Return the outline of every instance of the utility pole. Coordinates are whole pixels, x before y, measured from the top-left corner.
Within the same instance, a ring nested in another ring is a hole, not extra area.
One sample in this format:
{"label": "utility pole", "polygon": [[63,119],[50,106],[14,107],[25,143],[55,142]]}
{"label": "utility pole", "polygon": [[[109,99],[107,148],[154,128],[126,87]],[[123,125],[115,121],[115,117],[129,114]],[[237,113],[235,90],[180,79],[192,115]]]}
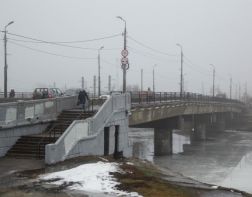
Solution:
{"label": "utility pole", "polygon": [[213,98],[215,95],[215,68],[213,64],[210,64],[211,67],[212,65],[213,71],[213,88],[212,86],[213,92]]}
{"label": "utility pole", "polygon": [[127,92],[126,91],[126,72],[129,68],[129,64],[127,56],[128,56],[127,45],[127,35],[126,24],[126,20],[124,20],[121,16],[117,16],[117,18],[123,21],[125,26],[124,29],[124,47],[122,52],[122,56],[123,56],[121,60],[122,64],[123,74],[123,93]]}
{"label": "utility pole", "polygon": [[143,69],[141,69],[141,93],[143,90]]}
{"label": "utility pole", "polygon": [[177,43],[176,45],[179,47],[180,47],[181,51],[181,66],[180,81],[180,98],[182,98],[183,90],[183,50],[182,45],[181,45]]}
{"label": "utility pole", "polygon": [[158,65],[154,65],[153,68],[153,74],[152,72],[153,76],[153,92],[155,92],[155,67]]}
{"label": "utility pole", "polygon": [[81,88],[84,89],[84,77],[82,77],[81,80]]}
{"label": "utility pole", "polygon": [[109,75],[108,78],[108,91],[110,94],[111,90],[111,75]]}
{"label": "utility pole", "polygon": [[245,84],[245,103],[247,103],[247,81]]}
{"label": "utility pole", "polygon": [[94,99],[96,96],[96,76],[93,76],[93,89]]}
{"label": "utility pole", "polygon": [[237,101],[238,97],[238,86],[239,85],[235,84],[235,98]]}
{"label": "utility pole", "polygon": [[101,65],[100,60],[100,51],[105,47],[101,46],[98,50],[98,98],[101,94],[101,82],[100,69],[101,69],[100,66],[101,68],[100,63]]}
{"label": "utility pole", "polygon": [[5,62],[4,67],[4,97],[6,98],[8,97],[7,92],[8,91],[7,86],[7,71],[8,67],[7,62],[7,27],[15,22],[13,21],[9,22],[5,27],[4,34],[4,64]]}
{"label": "utility pole", "polygon": [[230,77],[230,99],[232,99],[232,77]]}
{"label": "utility pole", "polygon": [[241,90],[240,81],[239,83],[239,94],[238,92],[239,96],[239,100],[241,100]]}

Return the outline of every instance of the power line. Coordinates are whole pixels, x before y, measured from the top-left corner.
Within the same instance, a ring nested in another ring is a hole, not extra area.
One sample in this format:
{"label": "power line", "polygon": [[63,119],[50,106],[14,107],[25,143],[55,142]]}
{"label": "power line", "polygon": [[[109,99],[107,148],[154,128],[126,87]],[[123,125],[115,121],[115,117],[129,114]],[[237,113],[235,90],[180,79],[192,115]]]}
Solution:
{"label": "power line", "polygon": [[141,46],[153,51],[160,54],[170,56],[178,56],[175,54],[171,54],[160,51],[151,47],[146,45],[143,43],[139,41],[138,41],[132,37],[130,36],[128,36],[128,38]]}
{"label": "power line", "polygon": [[138,53],[138,54],[151,59],[157,60],[163,62],[168,62],[166,61],[170,59],[167,59],[161,58],[154,54],[147,52],[136,49],[130,46],[128,46],[129,49],[136,53]]}
{"label": "power line", "polygon": [[[221,80],[226,81],[227,79],[227,78],[221,75],[217,72],[216,72],[215,76],[219,78]],[[193,63],[188,57],[184,56],[186,61],[192,65],[197,67],[201,67],[199,66],[198,65]],[[205,68],[204,70],[206,70]]]}
{"label": "power line", "polygon": [[97,51],[97,49],[95,48],[87,48],[81,47],[70,45],[62,44],[60,43],[47,41],[35,38],[33,38],[25,36],[12,33],[7,32],[8,35],[10,35],[23,38],[35,41],[42,43],[54,45],[59,46],[71,48],[73,48],[87,50],[93,50]]}
{"label": "power line", "polygon": [[83,40],[69,41],[47,41],[41,40],[34,38],[26,36],[21,35],[8,32],[6,33],[13,36],[21,37],[27,39],[36,40],[34,41],[40,42],[44,42],[57,44],[72,43],[83,43],[97,41],[108,39],[109,39],[113,38],[118,37],[123,35],[121,33],[117,34],[109,35],[111,36],[106,36],[98,38],[90,39]]}
{"label": "power line", "polygon": [[95,59],[97,58],[86,58],[78,57],[68,56],[60,54],[48,52],[43,50],[37,49],[30,47],[17,43],[13,42],[14,41],[9,41],[9,43],[10,43],[17,46],[28,49],[34,51],[50,55],[61,57],[73,59],[89,60]]}
{"label": "power line", "polygon": [[[18,42],[29,43],[44,44],[49,44],[44,42],[38,41],[24,40],[16,39],[12,38],[8,38],[8,40],[17,41]],[[102,49],[105,50],[110,51],[115,50],[119,50],[122,48],[104,48],[106,49]],[[95,48],[84,48],[80,47],[80,49],[92,49],[92,50]],[[77,47],[76,45],[76,47],[74,46],[76,49]]]}

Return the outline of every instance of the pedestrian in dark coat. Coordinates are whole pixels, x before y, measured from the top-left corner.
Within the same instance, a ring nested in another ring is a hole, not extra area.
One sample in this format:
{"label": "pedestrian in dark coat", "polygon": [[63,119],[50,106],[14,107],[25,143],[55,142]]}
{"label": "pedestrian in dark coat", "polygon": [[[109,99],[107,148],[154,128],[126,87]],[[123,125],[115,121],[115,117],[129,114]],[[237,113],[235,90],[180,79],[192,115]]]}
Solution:
{"label": "pedestrian in dark coat", "polygon": [[86,100],[89,100],[89,98],[85,90],[81,90],[79,93],[78,98],[78,104],[82,104],[82,109],[85,110],[85,106]]}

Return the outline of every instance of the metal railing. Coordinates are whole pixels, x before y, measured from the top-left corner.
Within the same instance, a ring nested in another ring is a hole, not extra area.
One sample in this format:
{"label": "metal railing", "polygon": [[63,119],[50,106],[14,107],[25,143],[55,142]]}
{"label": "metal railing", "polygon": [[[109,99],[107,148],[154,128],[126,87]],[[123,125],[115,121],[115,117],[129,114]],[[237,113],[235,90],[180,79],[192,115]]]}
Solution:
{"label": "metal railing", "polygon": [[241,101],[237,100],[219,97],[216,97],[205,95],[195,93],[187,92],[183,92],[185,93],[181,94],[178,92],[149,92],[145,91],[143,92],[130,92],[132,105],[133,104],[158,103],[164,102],[177,101],[184,101],[182,102],[189,101],[193,101],[206,102],[210,103],[211,102],[226,103],[230,103],[243,104]]}
{"label": "metal railing", "polygon": [[[15,92],[15,97],[13,98],[18,99],[32,99],[33,93],[31,92]],[[4,98],[4,92],[0,92],[0,98]],[[10,93],[9,91],[7,94],[8,98],[10,94]]]}

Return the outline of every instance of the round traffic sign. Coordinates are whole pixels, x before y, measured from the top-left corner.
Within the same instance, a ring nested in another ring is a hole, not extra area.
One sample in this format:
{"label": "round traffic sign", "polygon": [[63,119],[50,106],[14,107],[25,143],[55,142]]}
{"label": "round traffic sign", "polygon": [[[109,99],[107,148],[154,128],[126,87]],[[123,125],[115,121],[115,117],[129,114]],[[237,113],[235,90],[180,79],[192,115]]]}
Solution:
{"label": "round traffic sign", "polygon": [[121,58],[121,62],[124,66],[124,64],[128,64],[128,58],[124,57]]}
{"label": "round traffic sign", "polygon": [[128,55],[128,50],[125,49],[121,51],[121,55],[124,57],[127,57]]}

